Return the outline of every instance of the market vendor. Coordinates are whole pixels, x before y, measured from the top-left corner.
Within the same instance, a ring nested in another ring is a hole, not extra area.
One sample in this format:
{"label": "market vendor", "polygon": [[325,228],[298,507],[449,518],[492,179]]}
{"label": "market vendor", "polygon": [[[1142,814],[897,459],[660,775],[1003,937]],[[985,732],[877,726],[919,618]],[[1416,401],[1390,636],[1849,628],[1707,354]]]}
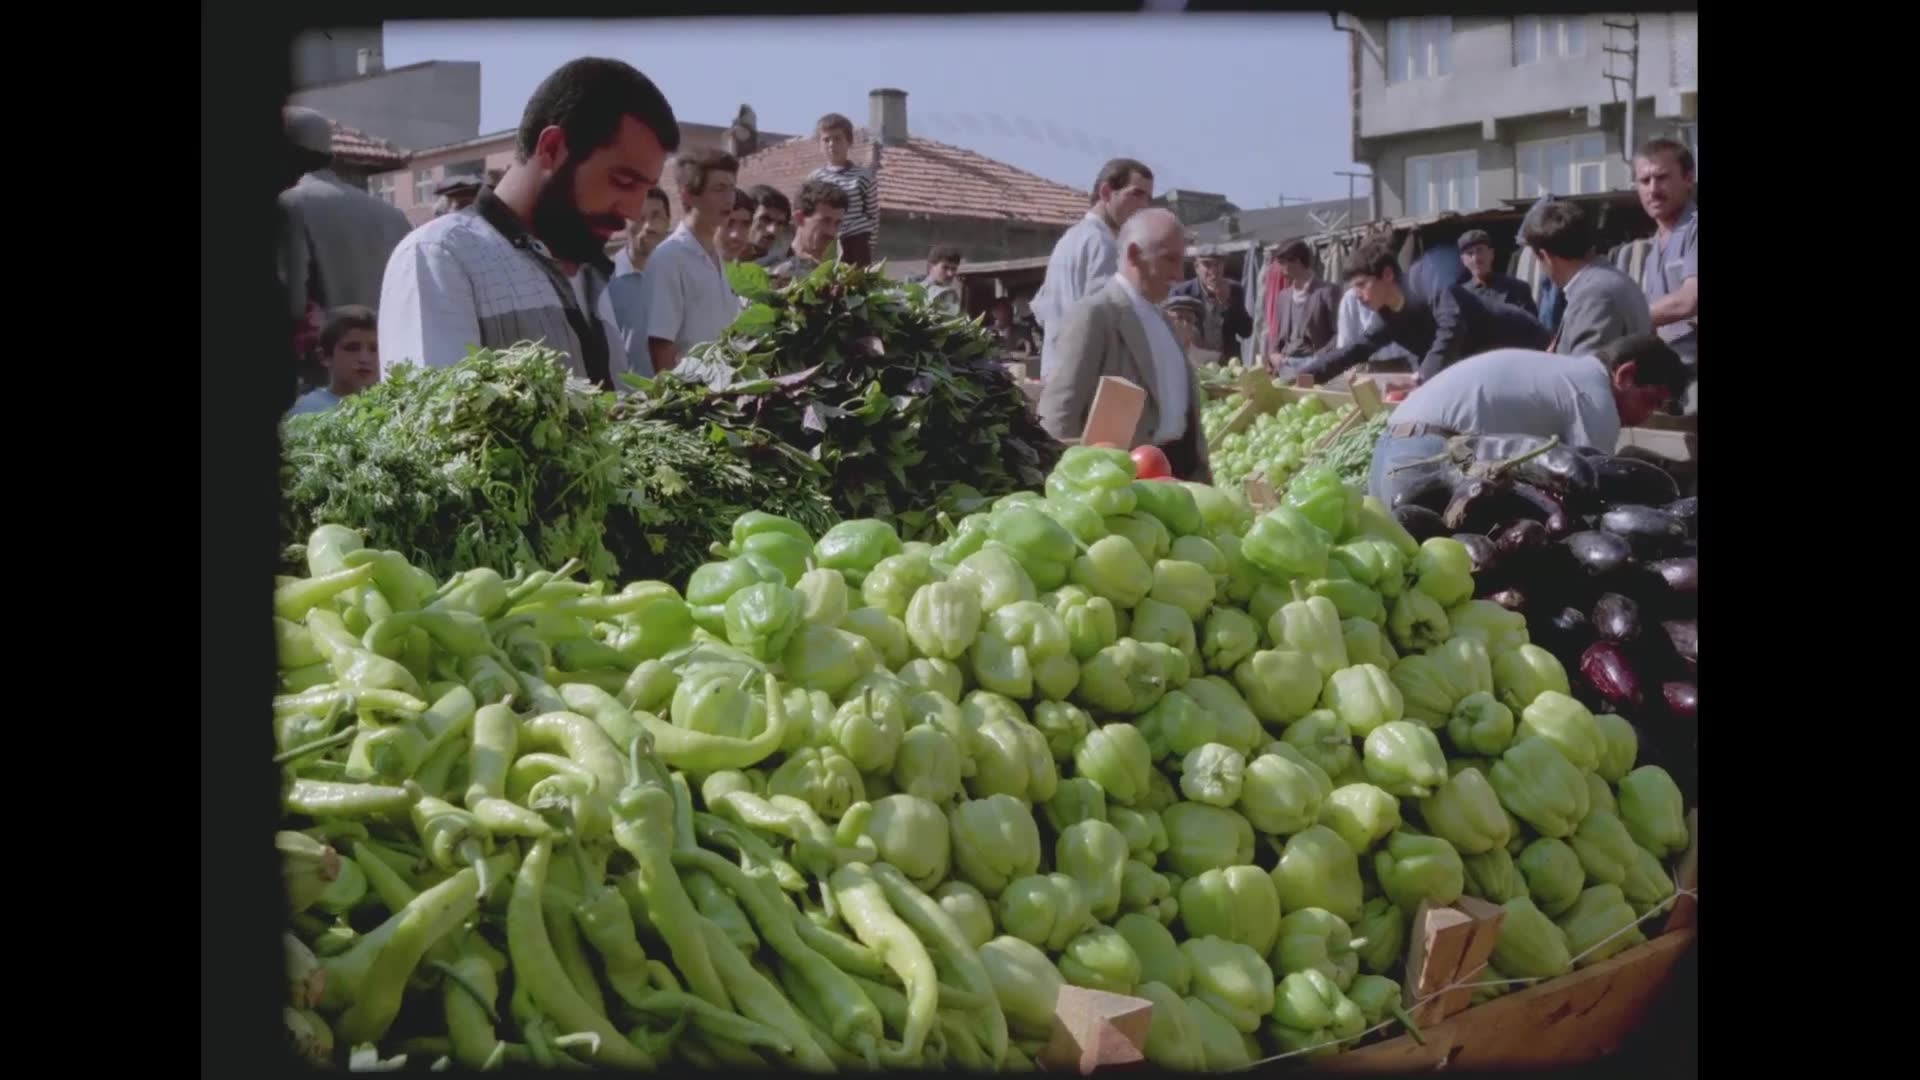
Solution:
{"label": "market vendor", "polygon": [[1427,382],[1460,359],[1496,349],[1546,349],[1550,337],[1537,318],[1520,308],[1481,298],[1458,283],[1442,285],[1430,292],[1406,286],[1391,237],[1380,237],[1364,243],[1347,262],[1344,275],[1352,289],[1379,318],[1379,324],[1352,345],[1325,350],[1292,368],[1293,373],[1311,375],[1316,383],[1326,383],[1393,344],[1422,358],[1415,373],[1415,383]]}
{"label": "market vendor", "polygon": [[1118,270],[1112,280],[1068,309],[1056,342],[1056,366],[1045,378],[1038,405],[1040,423],[1058,439],[1078,439],[1082,434],[1101,378],[1112,374],[1144,388],[1146,400],[1131,441],[1133,446],[1156,445],[1165,453],[1176,477],[1205,483],[1211,478],[1200,417],[1201,392],[1196,374],[1166,316],[1158,308],[1182,274],[1186,239],[1183,225],[1169,210],[1144,209],[1129,217],[1117,234]]}
{"label": "market vendor", "polygon": [[1451,436],[1484,434],[1558,436],[1564,445],[1614,452],[1623,427],[1637,426],[1686,389],[1688,374],[1679,357],[1658,337],[1650,333],[1618,338],[1588,356],[1569,356],[1528,349],[1503,348],[1461,360],[1415,390],[1393,412],[1390,425],[1374,448],[1368,492],[1392,507],[1391,493],[1411,476],[1392,472],[1398,466],[1443,454]]}

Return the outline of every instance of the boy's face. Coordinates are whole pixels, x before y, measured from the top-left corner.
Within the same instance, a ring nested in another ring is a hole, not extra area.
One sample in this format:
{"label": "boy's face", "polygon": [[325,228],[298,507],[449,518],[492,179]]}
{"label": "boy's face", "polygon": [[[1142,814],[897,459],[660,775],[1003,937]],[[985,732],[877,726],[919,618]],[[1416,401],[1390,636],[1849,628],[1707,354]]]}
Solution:
{"label": "boy's face", "polygon": [[378,382],[380,378],[377,338],[376,332],[369,330],[353,329],[345,332],[336,343],[332,352],[321,357],[321,363],[329,371],[329,389],[343,397],[356,393]]}
{"label": "boy's face", "polygon": [[752,223],[752,213],[744,209],[733,209],[720,227],[716,236],[716,246],[723,258],[730,261],[737,260],[746,247],[748,236]]}
{"label": "boy's face", "polygon": [[847,162],[852,140],[846,132],[836,128],[831,130],[821,130],[818,135],[820,144],[829,162],[836,166],[843,165]]}
{"label": "boy's face", "polygon": [[1476,244],[1461,252],[1463,264],[1469,272],[1479,279],[1486,279],[1492,272],[1495,254],[1490,246],[1483,244]]}
{"label": "boy's face", "polygon": [[942,286],[951,284],[957,275],[959,265],[959,261],[945,261],[932,264],[929,275],[930,279],[934,284]]}
{"label": "boy's face", "polygon": [[1382,274],[1360,274],[1350,277],[1350,284],[1365,306],[1377,312],[1398,307],[1401,297],[1401,291],[1394,274],[1390,271]]}
{"label": "boy's face", "polygon": [[714,170],[706,174],[703,191],[695,192],[686,189],[683,198],[690,211],[698,212],[707,223],[720,223],[732,210],[735,202],[736,174]]}

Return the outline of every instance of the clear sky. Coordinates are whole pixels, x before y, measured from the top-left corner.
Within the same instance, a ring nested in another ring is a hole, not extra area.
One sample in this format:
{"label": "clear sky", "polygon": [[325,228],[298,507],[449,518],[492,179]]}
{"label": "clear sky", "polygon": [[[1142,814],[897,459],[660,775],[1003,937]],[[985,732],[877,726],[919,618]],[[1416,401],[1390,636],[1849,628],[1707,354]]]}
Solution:
{"label": "clear sky", "polygon": [[654,21],[386,23],[384,50],[388,68],[433,59],[479,61],[482,66],[481,133],[516,127],[526,99],[541,79],[569,58],[606,55],[632,62],[663,88],[680,119],[726,125],[743,102],[754,108],[761,130],[805,135],[822,112],[838,111],[865,125],[868,90],[886,86],[908,91],[908,124],[912,133],[967,148],[1084,190],[1110,156],[1136,156],[1155,170],[1158,190],[1178,188],[1221,193],[1244,208],[1278,205],[1280,197],[1345,198],[1351,150],[1346,38],[1324,15],[1282,14],[1267,16],[1178,16],[679,19]]}

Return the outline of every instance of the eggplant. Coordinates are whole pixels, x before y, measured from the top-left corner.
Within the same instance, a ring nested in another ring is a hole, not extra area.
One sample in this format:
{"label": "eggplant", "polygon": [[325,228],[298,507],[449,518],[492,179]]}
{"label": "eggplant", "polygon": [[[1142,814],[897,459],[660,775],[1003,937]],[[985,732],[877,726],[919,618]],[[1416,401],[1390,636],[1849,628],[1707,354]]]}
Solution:
{"label": "eggplant", "polygon": [[1667,504],[1662,509],[1680,519],[1687,529],[1688,539],[1694,538],[1697,532],[1698,496],[1689,496]]}
{"label": "eggplant", "polygon": [[1523,519],[1496,531],[1492,537],[1493,544],[1503,558],[1523,558],[1529,555],[1537,555],[1549,545],[1549,539],[1546,526],[1540,522],[1529,519]]}
{"label": "eggplant", "polygon": [[1544,519],[1546,512],[1516,494],[1509,484],[1485,478],[1470,478],[1454,489],[1454,493],[1443,514],[1443,519],[1449,529],[1456,532],[1486,533],[1498,525],[1521,518]]}
{"label": "eggplant", "polygon": [[1640,716],[1644,703],[1644,694],[1639,674],[1624,650],[1612,641],[1596,641],[1582,653],[1578,667],[1583,680],[1609,711],[1622,712],[1631,717]]}
{"label": "eggplant", "polygon": [[1633,555],[1632,547],[1627,540],[1608,532],[1591,531],[1578,533],[1567,538],[1563,544],[1586,574],[1591,578],[1611,577],[1629,563]]}
{"label": "eggplant", "polygon": [[1568,656],[1577,659],[1595,639],[1595,633],[1586,613],[1582,608],[1567,606],[1555,613],[1538,619],[1529,619],[1529,637],[1557,657]]}
{"label": "eggplant", "polygon": [[1630,504],[1650,506],[1664,505],[1680,499],[1678,484],[1671,475],[1654,465],[1635,459],[1613,455],[1593,459],[1597,480],[1597,494],[1600,502],[1605,505]]}
{"label": "eggplant", "polygon": [[1514,467],[1511,474],[1517,479],[1555,493],[1567,501],[1583,505],[1592,503],[1598,497],[1598,473],[1591,461],[1570,447],[1558,446]]}
{"label": "eggplant", "polygon": [[1667,712],[1672,717],[1690,725],[1697,722],[1697,685],[1691,682],[1669,681],[1662,684],[1662,692]]}
{"label": "eggplant", "polygon": [[1526,596],[1520,589],[1513,587],[1507,587],[1490,594],[1487,599],[1505,609],[1518,613],[1524,614],[1526,610]]}
{"label": "eggplant", "polygon": [[1393,510],[1394,519],[1413,536],[1415,540],[1421,542],[1436,536],[1446,535],[1450,532],[1440,514],[1423,505],[1403,504]]}
{"label": "eggplant", "polygon": [[1641,620],[1639,606],[1629,597],[1616,593],[1606,593],[1601,596],[1593,608],[1591,623],[1602,639],[1622,645],[1628,645],[1638,638],[1641,632]]}
{"label": "eggplant", "polygon": [[1697,557],[1676,557],[1643,564],[1638,568],[1633,588],[1622,589],[1638,600],[1645,613],[1654,618],[1691,618],[1697,610]]}
{"label": "eggplant", "polygon": [[1559,539],[1573,532],[1573,519],[1567,511],[1565,501],[1558,495],[1548,490],[1529,483],[1515,482],[1510,487],[1516,497],[1525,502],[1541,515],[1549,537]]}
{"label": "eggplant", "polygon": [[1697,622],[1691,618],[1662,621],[1661,627],[1676,656],[1690,675],[1697,674]]}
{"label": "eggplant", "polygon": [[1681,519],[1665,511],[1644,505],[1629,504],[1615,506],[1600,517],[1600,527],[1602,531],[1622,537],[1628,541],[1637,556],[1654,557],[1665,554],[1678,544],[1686,540],[1686,528]]}
{"label": "eggplant", "polygon": [[1448,467],[1439,467],[1405,476],[1389,473],[1386,483],[1393,493],[1387,505],[1395,510],[1408,505],[1423,507],[1437,513],[1445,509],[1454,494],[1456,486],[1463,478],[1459,472]]}
{"label": "eggplant", "polygon": [[1648,565],[1648,569],[1659,576],[1671,592],[1691,598],[1697,595],[1697,557],[1688,556],[1660,560]]}
{"label": "eggplant", "polygon": [[1582,457],[1590,461],[1594,461],[1601,458],[1612,457],[1612,452],[1594,447],[1581,446],[1572,448]]}
{"label": "eggplant", "polygon": [[1472,571],[1476,579],[1493,573],[1498,569],[1500,562],[1500,554],[1492,541],[1483,535],[1471,533],[1455,533],[1452,538],[1459,542],[1467,549],[1472,565]]}

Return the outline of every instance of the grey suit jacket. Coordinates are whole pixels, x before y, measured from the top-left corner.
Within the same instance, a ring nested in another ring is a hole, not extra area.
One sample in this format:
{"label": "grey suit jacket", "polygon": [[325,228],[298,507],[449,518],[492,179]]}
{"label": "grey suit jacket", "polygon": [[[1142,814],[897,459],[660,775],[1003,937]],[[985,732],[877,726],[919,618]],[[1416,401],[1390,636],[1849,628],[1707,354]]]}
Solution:
{"label": "grey suit jacket", "polygon": [[[1077,302],[1068,312],[1056,342],[1056,367],[1046,376],[1037,407],[1042,426],[1058,439],[1080,438],[1101,376],[1122,377],[1148,390],[1146,403],[1133,436],[1133,447],[1151,443],[1161,420],[1155,390],[1158,386],[1148,336],[1123,285],[1111,279],[1101,289]],[[1189,393],[1185,434],[1166,452],[1180,479],[1208,482],[1210,474],[1200,416],[1202,393],[1196,373],[1188,366]]]}
{"label": "grey suit jacket", "polygon": [[[1311,356],[1335,342],[1338,329],[1338,310],[1342,295],[1341,290],[1332,284],[1316,277],[1309,285],[1300,310],[1305,332],[1306,351],[1300,357]],[[1272,353],[1285,355],[1293,330],[1293,314],[1292,291],[1290,287],[1281,290],[1277,297],[1275,332],[1269,349]]]}
{"label": "grey suit jacket", "polygon": [[1590,355],[1609,342],[1631,335],[1652,332],[1650,309],[1643,291],[1628,275],[1608,264],[1596,261],[1589,264],[1568,283],[1564,310],[1557,327],[1557,336],[1551,351],[1565,355]]}
{"label": "grey suit jacket", "polygon": [[412,229],[403,212],[344,181],[330,168],[307,174],[278,198],[283,214],[282,259],[291,312],[296,318],[303,314],[309,297],[328,309],[346,305],[361,305],[378,310],[387,263],[396,246]]}

